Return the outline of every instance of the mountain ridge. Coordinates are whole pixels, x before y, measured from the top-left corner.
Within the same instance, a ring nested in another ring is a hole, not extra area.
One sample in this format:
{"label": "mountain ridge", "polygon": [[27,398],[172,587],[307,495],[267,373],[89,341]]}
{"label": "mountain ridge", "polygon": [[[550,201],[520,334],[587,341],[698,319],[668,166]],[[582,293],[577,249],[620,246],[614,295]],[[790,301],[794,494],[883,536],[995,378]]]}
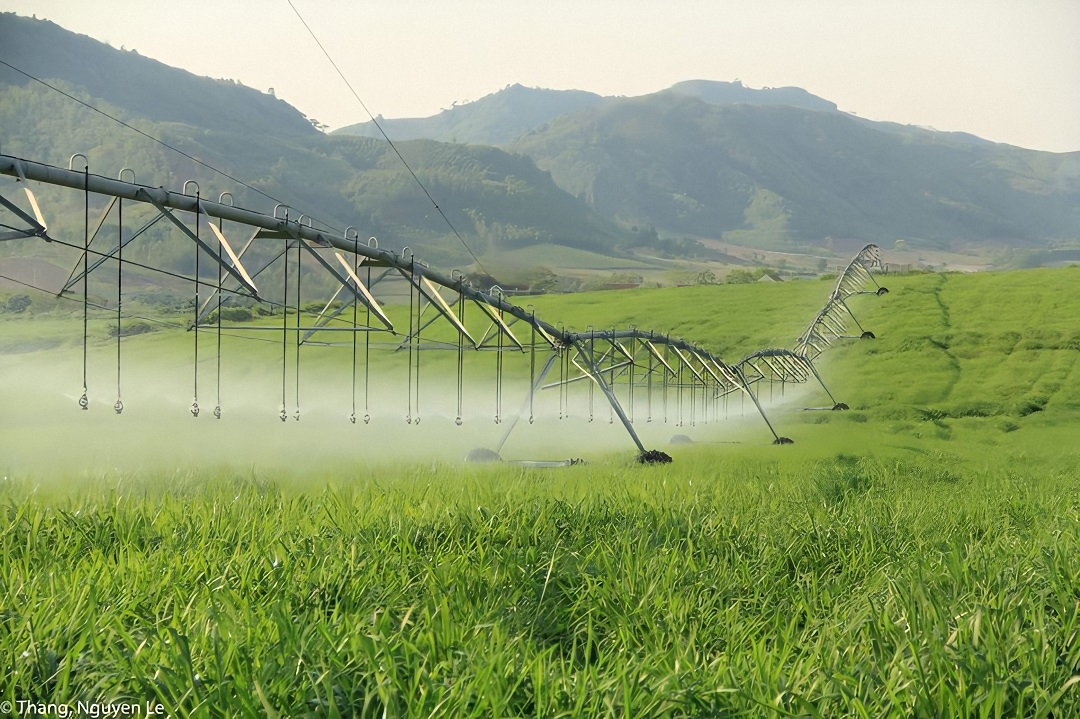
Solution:
{"label": "mountain ridge", "polygon": [[[270,95],[229,81],[198,77],[130,51],[117,50],[48,22],[0,14],[5,56],[29,72],[247,183],[241,188],[0,66],[0,139],[4,152],[62,165],[73,152],[86,152],[96,173],[109,175],[130,164],[140,181],[177,188],[194,178],[208,196],[226,188],[243,205],[269,213],[267,194],[335,227],[356,226],[394,246],[421,248],[431,261],[469,261],[456,234],[481,251],[506,254],[530,246],[575,248],[618,258],[674,258],[692,263],[727,252],[723,245],[827,256],[859,241],[985,254],[1015,246],[1026,250],[1080,247],[1080,153],[1045,153],[988,142],[973,136],[865,120],[837,110],[835,104],[797,88],[745,88],[739,83],[691,80],[650,95],[613,99],[582,91],[543,91],[512,85],[484,100],[453,108],[444,115],[470,120],[456,129],[517,137],[500,145],[393,138],[412,169],[404,167],[385,140],[319,132],[299,110]],[[61,48],[50,56],[33,50],[45,44]],[[414,171],[439,209],[411,177]]]}
{"label": "mountain ridge", "polygon": [[522,136],[510,148],[528,155],[569,192],[583,197],[602,214],[633,224],[647,223],[668,232],[718,236],[738,244],[762,244],[742,231],[756,229],[774,236],[770,246],[805,245],[829,236],[855,236],[878,242],[906,238],[937,244],[984,239],[1030,242],[1075,237],[1080,225],[1080,153],[1045,153],[989,143],[973,143],[965,138],[913,128],[881,128],[844,113],[812,111],[794,107],[757,107],[743,104],[715,105],[687,96],[673,100],[661,93],[624,100],[553,120],[546,128]]}
{"label": "mountain ridge", "polygon": [[[253,133],[276,132],[295,137],[308,137],[318,133],[300,112],[283,100],[230,80],[205,78],[139,54],[134,50],[118,50],[87,36],[71,32],[48,20],[33,20],[10,13],[0,13],[0,35],[4,40],[0,56],[18,61],[19,68],[38,78],[63,79],[94,97],[137,116],[156,122],[198,123],[205,129],[232,129],[241,123]],[[4,81],[9,84],[25,84],[33,81],[28,78],[8,71]],[[162,84],[169,88],[169,92],[161,92]],[[41,52],[42,47],[50,48],[48,52]]]}
{"label": "mountain ridge", "polygon": [[[419,118],[384,118],[380,116],[371,121],[357,123],[334,130],[331,134],[383,138],[383,132],[393,139],[428,139],[469,144],[503,145],[511,143],[525,133],[535,130],[559,116],[625,99],[620,96],[603,96],[583,90],[557,90],[542,88],[527,88],[519,84],[512,84],[472,102],[456,105],[431,116]],[[765,106],[784,105],[822,111],[838,112],[836,104],[796,87],[752,89],[739,82],[700,80],[683,81],[647,96],[663,93],[691,96],[712,104],[747,104]]]}

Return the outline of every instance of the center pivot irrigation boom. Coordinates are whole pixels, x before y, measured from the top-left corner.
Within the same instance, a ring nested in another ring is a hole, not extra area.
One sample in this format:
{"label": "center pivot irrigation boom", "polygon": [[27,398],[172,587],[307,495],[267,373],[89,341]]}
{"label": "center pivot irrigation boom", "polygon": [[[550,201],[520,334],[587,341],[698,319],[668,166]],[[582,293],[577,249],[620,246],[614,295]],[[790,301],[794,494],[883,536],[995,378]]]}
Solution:
{"label": "center pivot irrigation boom", "polygon": [[[840,274],[829,298],[799,338],[794,349],[765,349],[752,353],[735,364],[751,384],[759,381],[780,382],[782,387],[787,382],[802,383],[812,376],[817,379],[833,403],[831,410],[847,410],[849,406],[836,400],[825,386],[813,363],[821,353],[839,339],[875,339],[874,333],[864,329],[847,304],[847,300],[856,295],[871,295],[882,296],[888,293],[888,289],[879,285],[873,275],[873,270],[880,270],[882,266],[880,247],[869,243],[855,256]],[[853,335],[847,327],[850,320],[861,334]],[[873,283],[874,290],[863,289]]]}
{"label": "center pivot irrigation boom", "polygon": [[[644,461],[671,461],[662,451],[647,451],[634,428],[635,388],[645,388],[646,421],[652,422],[654,384],[666,400],[668,388],[676,390],[681,422],[687,400],[691,419],[715,415],[718,400],[737,392],[749,397],[779,444],[791,441],[776,434],[751,386],[759,381],[778,378],[787,383],[820,378],[812,362],[822,348],[844,334],[840,313],[848,310],[843,300],[860,293],[879,255],[875,246],[865,248],[842,275],[833,295],[794,350],[764,350],[731,365],[695,343],[637,328],[572,330],[543,321],[531,309],[512,304],[498,288],[478,289],[455,270],[448,275],[424,264],[404,249],[399,254],[360,238],[352,227],[341,233],[314,226],[313,220],[279,204],[270,215],[233,206],[228,192],[214,202],[202,198],[197,184],[190,180],[179,193],[135,183],[129,169],[112,179],[73,168],[77,154],[67,169],[0,154],[0,174],[15,177],[27,196],[30,213],[0,193],[0,202],[19,222],[1,225],[0,241],[34,237],[81,251],[79,263],[57,294],[70,293],[82,285],[84,314],[84,371],[81,407],[88,408],[86,381],[86,310],[91,304],[87,289],[91,273],[110,262],[117,268],[117,414],[123,411],[119,385],[122,278],[126,267],[162,273],[194,284],[196,369],[193,415],[198,417],[198,330],[217,329],[219,354],[223,302],[239,299],[282,309],[282,353],[289,333],[295,336],[297,359],[301,343],[328,344],[311,340],[316,331],[351,331],[355,369],[356,335],[381,332],[403,338],[397,348],[409,352],[409,424],[413,423],[414,372],[419,383],[421,332],[441,317],[452,327],[457,342],[426,340],[428,344],[458,350],[458,425],[461,421],[461,356],[464,350],[497,350],[499,396],[495,422],[501,422],[501,371],[504,351],[530,355],[530,386],[525,406],[531,422],[534,397],[540,389],[557,389],[561,394],[578,381],[588,385],[592,420],[592,389],[598,389],[637,447]],[[163,219],[194,246],[195,272],[182,273],[123,258],[124,248]],[[50,235],[41,207],[29,185],[32,181],[83,192],[85,198],[82,242],[69,242]],[[337,290],[311,325],[301,326],[301,266],[308,257],[307,271],[328,274]],[[373,286],[389,275],[406,280],[410,308],[407,326],[394,320],[372,292]],[[124,200],[152,207],[155,214],[134,231],[123,226]],[[269,299],[261,288],[264,273],[273,266],[283,269],[284,285],[281,300]],[[463,321],[467,304],[475,305],[490,324],[478,339]],[[109,222],[115,222],[117,239],[107,251],[93,245]],[[91,196],[110,198],[94,224],[90,220]],[[493,454],[500,452],[516,421],[514,416]],[[287,420],[285,377],[283,373],[281,419]],[[352,306],[353,323],[333,325]],[[626,407],[616,393],[616,385],[628,386]],[[545,384],[548,374],[558,365],[560,380]],[[299,365],[297,361],[297,404],[295,418],[299,419]],[[229,327],[233,330],[269,330],[273,327]],[[205,279],[207,265],[216,273],[216,281]],[[538,370],[537,352],[549,355]],[[295,283],[290,297],[290,270],[295,268]],[[358,307],[362,307],[366,323],[357,322]],[[295,326],[287,326],[294,302]],[[214,415],[221,418],[220,391]],[[432,309],[434,316],[424,321],[423,310]],[[226,235],[245,237],[242,242],[231,242]],[[354,373],[354,405],[350,420],[356,421]]]}

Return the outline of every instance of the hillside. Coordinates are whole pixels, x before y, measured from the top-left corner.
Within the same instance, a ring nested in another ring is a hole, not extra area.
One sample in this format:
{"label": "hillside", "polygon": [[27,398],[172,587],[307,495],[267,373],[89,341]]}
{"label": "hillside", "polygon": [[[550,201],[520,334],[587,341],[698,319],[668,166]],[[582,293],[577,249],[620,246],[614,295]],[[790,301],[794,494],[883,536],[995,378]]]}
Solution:
{"label": "hillside", "polygon": [[[385,141],[358,137],[329,137],[315,130],[298,110],[270,95],[230,82],[197,76],[66,31],[51,23],[8,14],[0,15],[0,35],[6,39],[0,58],[198,159],[248,184],[247,188],[5,67],[0,67],[0,145],[5,153],[63,166],[76,151],[88,155],[93,173],[112,176],[129,167],[139,182],[177,189],[195,179],[204,197],[230,191],[236,204],[269,213],[279,200],[329,227],[352,227],[392,248],[408,245],[431,263],[468,265],[473,260]],[[456,228],[477,252],[516,249],[524,244],[547,243],[608,253],[624,231],[560,189],[528,159],[493,148],[418,141],[400,143],[398,148]],[[41,187],[40,194],[54,230],[76,231],[82,201],[72,194]],[[20,245],[0,248],[0,252],[49,252],[48,247]],[[34,52],[38,47],[55,47],[56,53]]]}
{"label": "hillside", "polygon": [[[740,84],[692,80],[650,96],[608,99],[588,92],[528,89],[517,85],[426,119],[385,123],[398,148],[461,236],[479,253],[506,258],[537,257],[529,248],[569,248],[589,252],[589,267],[648,267],[650,283],[669,270],[696,275],[706,270],[722,276],[736,262],[785,262],[806,272],[869,241],[905,249],[898,261],[909,264],[1022,266],[1069,261],[1080,247],[1080,153],[1053,154],[994,144],[966,135],[863,120],[838,112],[834,104],[798,88],[750,89]],[[195,179],[204,197],[231,191],[237,204],[268,213],[280,201],[329,227],[353,227],[391,247],[410,246],[429,262],[450,266],[470,264],[470,255],[383,139],[317,132],[300,111],[272,96],[231,81],[200,77],[40,21],[0,14],[1,58],[247,184],[238,184],[113,122],[5,67],[0,67],[0,147],[4,152],[63,166],[76,151],[88,154],[93,172],[111,176],[128,166],[139,181],[177,189]],[[58,232],[78,223],[77,202],[68,195],[42,190],[51,221]],[[549,266],[573,270],[557,249]],[[795,254],[767,256],[760,249]],[[0,254],[23,251],[10,244]]]}
{"label": "hillside", "polygon": [[[131,116],[161,123],[180,123],[212,132],[234,132],[241,128],[250,133],[296,138],[310,137],[318,132],[296,109],[273,96],[232,81],[200,77],[141,55],[134,50],[118,50],[89,37],[70,32],[47,20],[38,21],[8,13],[0,13],[0,57],[40,78],[58,79],[87,96],[122,109]],[[0,66],[0,85],[25,86],[32,81]]]}
{"label": "hillside", "polygon": [[[617,103],[620,99],[578,90],[563,91],[538,88],[528,88],[515,84],[468,103],[457,105],[426,118],[377,118],[382,130],[393,139],[429,139],[470,144],[504,145],[512,142],[526,132],[539,129],[557,117],[589,108],[602,107]],[[797,87],[752,89],[737,82],[691,80],[675,84],[665,92],[693,97],[712,104],[744,104],[768,106],[783,105],[823,111],[837,111],[836,105]],[[372,121],[342,127],[331,134],[352,135],[379,138],[384,136]]]}
{"label": "hillside", "polygon": [[628,225],[654,225],[661,233],[694,235],[744,245],[788,249],[828,247],[826,238],[856,238],[888,245],[901,238],[914,245],[969,250],[995,245],[1039,245],[1055,241],[1080,239],[1080,153],[1056,154],[970,141],[967,137],[894,126],[886,128],[841,113],[812,111],[787,106],[717,105],[671,92],[628,99],[559,118],[511,145],[531,157],[566,190],[585,199],[597,211]]}
{"label": "hillside", "polygon": [[[876,340],[840,340],[815,362],[831,392],[852,408],[850,412],[805,412],[804,407],[820,406],[823,394],[815,387],[759,387],[771,406],[770,419],[794,439],[802,457],[828,457],[837,452],[922,457],[933,454],[985,463],[987,457],[1027,453],[1032,462],[1072,453],[1080,423],[1080,334],[1074,318],[1080,315],[1080,267],[1065,268],[983,273],[941,273],[878,277],[891,290],[887,295],[855,297],[848,303],[861,324],[876,334]],[[696,341],[724,357],[738,359],[763,346],[791,347],[832,287],[823,281],[795,282],[596,293],[535,299],[538,315],[574,326],[638,326]],[[704,425],[688,431],[697,440],[736,439],[759,444],[765,429],[753,421],[715,426]],[[753,413],[734,402],[730,407],[733,417]]]}
{"label": "hillside", "polygon": [[[481,253],[510,250],[535,244],[553,244],[607,253],[613,251],[615,242],[625,236],[625,231],[595,215],[583,202],[557,187],[548,174],[539,170],[528,158],[492,147],[461,145],[421,140],[397,143],[400,151],[457,228],[469,234],[473,251]],[[378,232],[423,243],[427,235],[446,239],[447,246],[458,249],[457,241],[446,237],[449,229],[412,180],[394,152],[382,141],[365,138],[327,138],[321,151],[346,163],[355,172],[338,187],[347,200]]]}
{"label": "hillside", "polygon": [[812,94],[801,88],[795,87],[765,88],[757,89],[746,87],[740,81],[728,82],[701,80],[689,80],[674,84],[667,92],[690,96],[711,104],[721,105],[744,104],[762,106],[786,106],[818,111],[837,111],[837,104]]}
{"label": "hillside", "polygon": [[[940,132],[886,122],[873,122],[838,112],[835,104],[796,87],[751,89],[738,83],[691,80],[652,95],[632,99],[513,87],[426,118],[380,120],[390,137],[501,144],[529,156],[566,191],[585,200],[597,212],[628,228],[654,228],[667,237],[691,237],[759,248],[826,253],[868,241],[890,244],[901,238],[914,250],[960,252],[1015,265],[1055,261],[1046,248],[1080,244],[1080,153],[1044,153],[987,142],[969,134]],[[336,134],[381,135],[371,122],[340,129]],[[1030,250],[1021,257],[1004,253],[1010,246]]]}
{"label": "hillside", "polygon": [[[555,117],[603,103],[605,99],[595,94],[578,90],[560,91],[525,87],[515,84],[470,103],[458,105],[427,118],[376,119],[389,137],[395,140],[426,139],[469,144],[503,145],[512,141],[525,132],[541,126]],[[331,134],[354,135],[382,139],[383,135],[372,121],[368,121],[340,128]]]}

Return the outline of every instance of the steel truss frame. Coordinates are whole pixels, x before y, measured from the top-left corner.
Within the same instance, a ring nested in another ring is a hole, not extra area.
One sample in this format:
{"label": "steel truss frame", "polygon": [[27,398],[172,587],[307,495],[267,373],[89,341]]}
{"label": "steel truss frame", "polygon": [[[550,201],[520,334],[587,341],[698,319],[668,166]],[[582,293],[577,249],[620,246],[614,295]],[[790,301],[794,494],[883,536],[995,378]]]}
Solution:
{"label": "steel truss frame", "polygon": [[[882,266],[880,247],[869,243],[855,256],[840,275],[828,300],[800,337],[796,345],[795,352],[811,360],[815,359],[838,339],[866,338],[874,339],[873,333],[864,330],[846,302],[852,296],[870,294],[880,296],[888,293],[888,289],[878,284],[872,270],[880,270]],[[850,335],[847,324],[850,319],[862,334]],[[876,290],[863,289],[872,283]]]}
{"label": "steel truss frame", "polygon": [[[776,433],[752,387],[761,381],[804,382],[813,376],[833,399],[812,362],[825,347],[846,334],[844,313],[854,318],[844,301],[874,279],[871,270],[880,267],[880,251],[872,244],[864,248],[841,275],[828,302],[801,337],[794,350],[766,349],[731,365],[699,345],[664,334],[633,328],[576,332],[538,319],[533,311],[509,302],[497,287],[486,292],[472,286],[460,273],[445,274],[420,262],[404,249],[399,253],[378,247],[374,239],[362,243],[353,227],[341,235],[314,226],[310,219],[280,204],[268,215],[225,203],[225,192],[216,203],[188,193],[190,180],[181,193],[79,171],[0,154],[0,173],[17,178],[32,208],[32,216],[0,194],[0,202],[28,227],[5,226],[0,240],[35,237],[53,242],[29,180],[110,197],[83,249],[84,255],[59,292],[68,292],[164,218],[218,266],[218,285],[193,277],[182,278],[212,290],[198,305],[191,329],[208,328],[214,300],[226,295],[266,302],[255,283],[266,269],[284,256],[287,279],[291,249],[310,258],[337,282],[337,289],[311,326],[296,324],[297,352],[301,343],[338,344],[310,340],[317,331],[386,332],[403,338],[398,349],[419,350],[421,331],[442,318],[460,337],[456,343],[426,339],[430,346],[533,353],[533,371],[525,406],[531,408],[535,392],[585,382],[597,387],[641,453],[647,452],[633,426],[634,390],[646,389],[647,421],[652,421],[653,386],[676,389],[681,404],[684,390],[690,393],[691,423],[698,406],[706,419],[717,412],[718,400],[733,394],[748,396],[778,443],[791,442]],[[151,205],[158,212],[131,235],[104,252],[89,247],[119,199]],[[407,332],[396,326],[373,295],[370,288],[391,275],[403,277],[416,301]],[[245,257],[256,242],[273,240],[282,242],[281,251],[256,268],[245,266]],[[463,322],[465,304],[476,305],[491,324],[478,339]],[[367,323],[330,327],[351,304],[338,301],[342,295],[363,308]],[[249,229],[237,252],[222,229],[223,220]],[[545,385],[544,380],[559,360],[581,372]],[[535,352],[552,351],[539,374],[535,372]],[[512,327],[521,323],[531,334],[531,340],[520,340]],[[515,426],[516,416],[497,445],[500,450]],[[615,389],[628,387],[626,408]],[[178,218],[177,212],[195,216],[194,224]],[[431,308],[434,315],[425,321],[422,314]],[[229,326],[230,331],[259,329]],[[371,269],[382,271],[373,280]]]}

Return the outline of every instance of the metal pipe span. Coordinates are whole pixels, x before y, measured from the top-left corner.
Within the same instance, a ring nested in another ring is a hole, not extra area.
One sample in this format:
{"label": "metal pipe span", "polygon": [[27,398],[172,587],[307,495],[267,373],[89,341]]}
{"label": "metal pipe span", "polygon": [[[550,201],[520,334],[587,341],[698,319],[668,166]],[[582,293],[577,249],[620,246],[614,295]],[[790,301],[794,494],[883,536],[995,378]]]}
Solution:
{"label": "metal pipe span", "polygon": [[460,292],[468,299],[494,307],[544,331],[565,345],[570,346],[592,339],[611,340],[635,338],[692,351],[713,361],[728,364],[720,358],[694,344],[650,331],[630,330],[596,330],[578,333],[566,331],[537,318],[531,312],[500,297],[470,287],[462,277],[455,278],[388,250],[375,247],[304,224],[297,220],[278,217],[181,193],[50,165],[6,155],[0,155],[0,174],[151,204],[156,203],[168,208],[193,213],[199,211],[209,216],[298,237],[323,247],[331,247],[368,258],[382,265],[388,265]]}
{"label": "metal pipe span", "polygon": [[[639,449],[645,454],[644,447],[614,393],[605,380],[593,354],[591,344],[594,339],[616,343],[620,340],[635,339],[683,350],[698,358],[715,364],[716,368],[706,368],[717,384],[722,384],[712,369],[720,369],[727,380],[749,395],[777,441],[781,440],[766,417],[739,364],[733,365],[698,346],[681,339],[635,328],[570,332],[536,318],[535,313],[513,304],[501,297],[474,289],[461,277],[450,276],[388,250],[361,243],[358,237],[339,236],[303,223],[304,215],[291,220],[288,206],[279,204],[272,215],[204,199],[200,197],[92,174],[87,169],[82,172],[0,154],[0,174],[102,195],[155,205],[159,210],[168,209],[202,214],[308,242],[318,247],[330,247],[368,259],[381,266],[394,267],[413,280],[420,277],[458,292],[465,298],[508,314],[542,332],[556,344],[556,352],[572,348],[585,360],[591,374]],[[804,355],[772,350],[793,356],[813,367],[809,359]],[[285,207],[285,218],[276,216],[279,207]],[[48,239],[46,231],[41,227],[38,234]],[[703,385],[707,381],[699,375]],[[682,362],[690,363],[679,355]]]}

